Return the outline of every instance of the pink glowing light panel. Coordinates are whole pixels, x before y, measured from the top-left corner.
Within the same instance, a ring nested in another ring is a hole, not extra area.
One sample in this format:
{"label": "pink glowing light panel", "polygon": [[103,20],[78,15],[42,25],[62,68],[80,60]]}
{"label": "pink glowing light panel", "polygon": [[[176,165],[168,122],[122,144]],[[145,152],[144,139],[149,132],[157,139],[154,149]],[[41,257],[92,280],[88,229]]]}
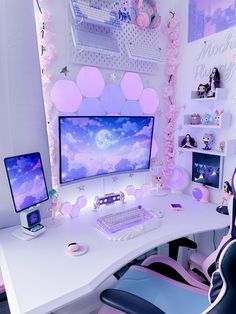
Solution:
{"label": "pink glowing light panel", "polygon": [[118,172],[146,170],[150,168],[150,158],[151,152],[154,121],[154,117],[123,117],[119,116],[87,117],[65,116],[59,118],[60,160],[60,182],[65,183],[80,179],[83,179],[100,175],[112,174]]}
{"label": "pink glowing light panel", "polygon": [[19,156],[9,157],[4,160],[8,178],[16,213],[23,210],[36,205],[48,199],[48,193],[45,180],[40,154],[36,152],[37,153],[33,153]]}

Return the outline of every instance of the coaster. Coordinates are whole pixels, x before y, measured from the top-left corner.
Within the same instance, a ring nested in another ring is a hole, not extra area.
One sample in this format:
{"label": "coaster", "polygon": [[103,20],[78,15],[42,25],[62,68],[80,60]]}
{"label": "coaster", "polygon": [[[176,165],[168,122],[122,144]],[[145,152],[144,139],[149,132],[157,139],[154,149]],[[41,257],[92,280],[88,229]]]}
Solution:
{"label": "coaster", "polygon": [[87,244],[78,243],[79,245],[79,249],[76,251],[71,251],[67,248],[69,247],[65,248],[67,249],[65,250],[67,255],[72,256],[78,256],[83,255],[88,251],[89,247]]}

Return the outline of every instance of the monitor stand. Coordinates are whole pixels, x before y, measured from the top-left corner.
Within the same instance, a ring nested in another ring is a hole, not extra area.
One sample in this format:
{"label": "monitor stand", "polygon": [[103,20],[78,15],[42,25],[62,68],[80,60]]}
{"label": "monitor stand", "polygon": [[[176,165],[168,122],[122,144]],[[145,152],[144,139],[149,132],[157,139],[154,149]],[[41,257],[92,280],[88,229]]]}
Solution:
{"label": "monitor stand", "polygon": [[154,188],[150,190],[150,194],[153,196],[167,196],[165,195],[169,194],[170,190],[168,189],[156,188]]}
{"label": "monitor stand", "polygon": [[60,226],[63,222],[63,216],[62,218],[59,214],[58,216],[52,217],[52,216],[48,218],[43,219],[43,224],[48,228],[54,228]]}
{"label": "monitor stand", "polygon": [[229,215],[228,208],[227,206],[218,206],[216,209],[216,211],[220,213],[225,215]]}

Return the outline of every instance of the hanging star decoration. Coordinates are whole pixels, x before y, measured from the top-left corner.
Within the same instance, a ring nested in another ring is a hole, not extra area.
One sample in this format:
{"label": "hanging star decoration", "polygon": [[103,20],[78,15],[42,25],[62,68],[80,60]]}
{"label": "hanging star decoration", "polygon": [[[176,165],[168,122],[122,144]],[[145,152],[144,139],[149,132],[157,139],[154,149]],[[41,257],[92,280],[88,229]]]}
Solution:
{"label": "hanging star decoration", "polygon": [[182,131],[183,127],[182,125],[179,125],[178,128],[179,131]]}
{"label": "hanging star decoration", "polygon": [[116,177],[112,177],[112,182],[116,183],[118,181],[118,177],[114,176]]}
{"label": "hanging star decoration", "polygon": [[65,75],[66,76],[69,71],[68,70],[67,66],[66,66],[62,68],[60,72],[61,73]]}
{"label": "hanging star decoration", "polygon": [[111,73],[110,75],[110,79],[111,81],[115,81],[116,79],[116,74],[115,73]]}
{"label": "hanging star decoration", "polygon": [[81,185],[76,188],[80,191],[85,191],[85,185]]}

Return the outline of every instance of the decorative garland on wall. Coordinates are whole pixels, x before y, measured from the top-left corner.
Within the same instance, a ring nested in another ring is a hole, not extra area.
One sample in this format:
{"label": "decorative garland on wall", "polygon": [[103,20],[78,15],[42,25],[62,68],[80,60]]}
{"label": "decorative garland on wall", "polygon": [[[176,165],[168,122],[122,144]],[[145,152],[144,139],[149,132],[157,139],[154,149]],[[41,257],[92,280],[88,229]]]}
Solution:
{"label": "decorative garland on wall", "polygon": [[39,10],[39,13],[37,17],[38,35],[39,50],[42,79],[42,85],[44,98],[44,102],[45,112],[47,124],[47,129],[49,145],[50,162],[51,166],[52,180],[52,184],[53,188],[58,189],[58,175],[56,170],[53,166],[56,161],[56,140],[52,123],[53,105],[50,99],[49,93],[52,81],[52,78],[49,72],[49,70],[55,60],[57,53],[56,48],[52,41],[53,35],[51,31],[49,30],[52,19],[51,15],[47,9],[41,7],[41,3],[48,1],[46,0],[36,0],[36,3]]}
{"label": "decorative garland on wall", "polygon": [[164,159],[165,161],[163,169],[163,173],[166,178],[171,176],[173,173],[175,164],[174,163],[175,150],[174,147],[174,133],[176,125],[176,121],[178,112],[174,97],[175,97],[176,74],[178,65],[178,55],[180,43],[179,38],[179,27],[180,21],[178,17],[172,12],[170,11],[171,17],[167,25],[163,27],[163,32],[167,39],[166,56],[166,69],[165,67],[166,80],[163,91],[164,104],[166,108],[166,123],[164,135]]}

